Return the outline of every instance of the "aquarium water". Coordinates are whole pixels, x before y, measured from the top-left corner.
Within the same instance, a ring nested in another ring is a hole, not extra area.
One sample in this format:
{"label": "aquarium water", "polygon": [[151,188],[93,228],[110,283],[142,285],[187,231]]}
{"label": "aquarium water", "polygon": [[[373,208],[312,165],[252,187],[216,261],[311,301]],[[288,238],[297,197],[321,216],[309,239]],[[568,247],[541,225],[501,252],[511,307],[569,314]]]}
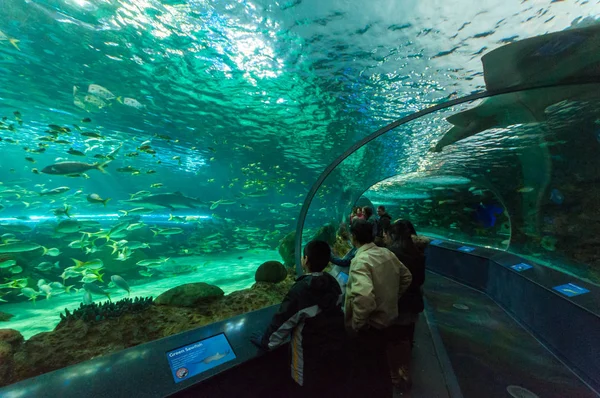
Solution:
{"label": "aquarium water", "polygon": [[[471,94],[504,87],[520,76],[542,76],[537,71],[549,56],[566,60],[548,81],[554,83],[588,69],[571,59],[599,61],[582,55],[591,51],[600,10],[595,2],[384,0],[286,0],[194,1],[172,0],[1,0],[0,25],[0,314],[0,328],[16,329],[27,339],[58,326],[60,313],[93,302],[152,296],[188,283],[204,282],[221,288],[225,295],[253,287],[257,267],[268,261],[281,261],[293,272],[295,265],[290,252],[302,205],[322,172],[355,143],[403,116]],[[596,200],[600,121],[599,99],[584,85],[573,88],[553,87],[499,95],[454,105],[401,125],[352,152],[312,192],[303,221],[303,243],[329,224],[337,229],[357,202],[385,206],[393,218],[410,218],[420,234],[513,251],[592,282],[600,283],[600,265],[593,227],[599,220]],[[568,32],[533,49],[526,63],[513,48],[524,40],[554,32]],[[509,49],[498,59],[484,57],[505,45]]]}

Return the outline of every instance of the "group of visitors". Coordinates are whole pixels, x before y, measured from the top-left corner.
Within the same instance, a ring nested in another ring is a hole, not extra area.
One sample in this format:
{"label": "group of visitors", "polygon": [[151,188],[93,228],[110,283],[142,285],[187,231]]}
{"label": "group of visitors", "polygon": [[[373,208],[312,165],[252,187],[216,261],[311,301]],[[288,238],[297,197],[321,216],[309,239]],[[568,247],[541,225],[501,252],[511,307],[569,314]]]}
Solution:
{"label": "group of visitors", "polygon": [[[371,208],[357,208],[351,217],[350,237],[352,248],[343,258],[334,257],[327,242],[313,240],[304,247],[302,263],[305,274],[299,277],[286,296],[267,331],[253,335],[252,342],[264,349],[274,349],[291,339],[292,392],[287,396],[326,397],[344,396],[371,397],[400,396],[411,388],[410,365],[416,320],[423,309],[422,286],[425,279],[425,262],[423,253],[413,243],[414,228],[408,220],[392,221],[381,205],[377,210],[378,218],[374,217]],[[332,272],[323,272],[330,262],[336,265]]]}
{"label": "group of visitors", "polygon": [[372,224],[373,230],[374,243],[380,246],[384,246],[383,239],[383,232],[391,223],[391,216],[386,211],[384,206],[379,206],[377,210],[377,217],[373,213],[373,209],[367,205],[363,207],[355,207],[349,217],[350,225],[356,220],[366,220]]}

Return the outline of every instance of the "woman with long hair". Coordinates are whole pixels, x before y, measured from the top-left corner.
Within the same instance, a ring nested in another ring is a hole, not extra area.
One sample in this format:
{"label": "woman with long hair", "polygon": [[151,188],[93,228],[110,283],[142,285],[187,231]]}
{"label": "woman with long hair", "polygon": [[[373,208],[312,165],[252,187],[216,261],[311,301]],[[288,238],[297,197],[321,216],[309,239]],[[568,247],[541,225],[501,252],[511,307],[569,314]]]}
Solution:
{"label": "woman with long hair", "polygon": [[422,289],[425,279],[425,259],[423,255],[413,242],[414,227],[410,221],[404,220],[399,220],[392,224],[385,226],[383,234],[386,247],[395,254],[398,259],[409,269],[412,275],[412,282],[408,289],[398,300],[398,317],[394,322],[394,334],[388,338],[387,353],[390,370],[395,389],[401,392],[409,390],[412,384],[410,373],[410,365],[415,328],[415,324],[424,308]]}

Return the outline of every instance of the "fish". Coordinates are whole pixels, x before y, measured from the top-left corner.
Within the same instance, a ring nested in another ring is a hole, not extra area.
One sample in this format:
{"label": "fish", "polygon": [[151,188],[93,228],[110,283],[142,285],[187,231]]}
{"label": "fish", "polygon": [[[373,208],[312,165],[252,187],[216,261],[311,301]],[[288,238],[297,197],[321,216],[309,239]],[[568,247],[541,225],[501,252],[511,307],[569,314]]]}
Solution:
{"label": "fish", "polygon": [[122,147],[123,144],[121,143],[118,147],[110,152],[106,157],[112,160],[113,160],[117,157],[116,156]]}
{"label": "fish", "polygon": [[7,283],[0,285],[0,287],[7,288],[23,288],[27,287],[29,283],[29,279],[27,278],[21,278],[19,279],[12,279]]}
{"label": "fish", "polygon": [[143,109],[144,107],[145,106],[135,99],[126,97],[122,100],[122,104],[124,105],[138,109]]}
{"label": "fish", "polygon": [[124,221],[117,224],[112,227],[108,234],[109,238],[111,236],[113,236],[127,229],[129,225],[130,225],[128,221]]}
{"label": "fish", "polygon": [[84,262],[74,258],[71,258],[75,264],[75,268],[83,268],[81,267],[93,269],[98,269],[103,267],[103,263],[102,260],[98,259],[94,259]]}
{"label": "fish", "polygon": [[66,268],[60,276],[63,280],[63,283],[66,279],[75,278],[81,276],[82,272],[76,271],[73,266],[68,268]]}
{"label": "fish", "polygon": [[9,269],[12,274],[17,274],[23,272],[23,268],[19,266],[15,266]]}
{"label": "fish", "polygon": [[439,205],[448,204],[453,204],[457,203],[457,201],[452,199],[447,199],[449,200],[443,200],[438,202]]}
{"label": "fish", "polygon": [[21,295],[26,297],[33,301],[35,303],[36,298],[40,295],[40,293],[31,288],[26,287],[22,289],[21,290]]}
{"label": "fish", "polygon": [[154,273],[146,270],[139,270],[138,273],[142,276],[147,277],[151,277],[155,274]]}
{"label": "fish", "polygon": [[128,292],[128,295],[130,295],[130,288],[128,284],[125,279],[118,275],[112,275],[111,277],[111,281],[118,287]]}
{"label": "fish", "polygon": [[46,299],[50,299],[50,298],[52,294],[52,289],[49,285],[45,284],[38,284],[38,289],[42,292],[46,294]]}
{"label": "fish", "polygon": [[129,259],[132,253],[132,251],[127,247],[126,247],[117,254],[117,260],[120,261],[125,261]]}
{"label": "fish", "polygon": [[88,137],[101,139],[105,137],[100,134],[95,132],[81,132],[81,135],[84,136]]}
{"label": "fish", "polygon": [[204,203],[197,199],[183,195],[180,191],[174,193],[158,194],[154,194],[123,201],[127,203],[148,208],[167,208],[171,210],[189,208],[207,207]]}
{"label": "fish", "polygon": [[92,304],[93,302],[92,294],[88,291],[84,291],[82,302],[87,305]]}
{"label": "fish", "polygon": [[89,170],[97,170],[103,173],[107,172],[103,169],[113,160],[109,160],[109,161],[101,163],[95,163],[91,164],[80,162],[72,162],[70,161],[60,162],[47,166],[41,170],[42,173],[54,175],[75,175],[83,173]]}
{"label": "fish", "polygon": [[51,124],[47,126],[50,130],[50,132],[60,133],[63,134],[69,133],[72,131],[67,127],[63,127],[55,124]]}
{"label": "fish", "polygon": [[216,208],[220,205],[226,205],[233,204],[236,202],[230,200],[220,199],[222,200],[215,201],[211,201],[212,205],[210,206],[210,210],[212,210]]}
{"label": "fish", "polygon": [[179,228],[166,228],[162,229],[160,228],[158,229],[151,229],[154,234],[154,236],[159,235],[174,235],[183,233],[183,229]]}
{"label": "fish", "polygon": [[130,195],[130,200],[138,197],[142,197],[147,196],[153,194],[149,191],[142,190]]}
{"label": "fish", "polygon": [[63,208],[59,208],[55,209],[52,210],[53,214],[58,217],[63,216],[63,215],[69,217],[67,218],[71,218],[69,211],[71,210],[71,206],[65,203]]}
{"label": "fish", "polygon": [[564,197],[562,193],[557,189],[553,189],[551,192],[550,199],[552,202],[558,205],[561,205],[564,201]]}
{"label": "fish", "polygon": [[[4,241],[11,239],[15,239],[16,237],[16,235],[12,233],[5,233],[0,236],[0,238]],[[4,227],[4,225],[0,224],[0,226]]]}
{"label": "fish", "polygon": [[178,223],[185,223],[186,221],[187,220],[183,217],[177,216],[172,215],[174,214],[169,214],[169,216],[168,221],[172,221]]}
{"label": "fish", "polygon": [[288,203],[283,203],[282,202],[281,207],[288,208],[293,208],[298,206],[296,204]]}
{"label": "fish", "polygon": [[60,250],[57,248],[50,248],[52,249],[47,249],[44,254],[45,255],[52,256],[50,257],[55,257],[61,254]]}
{"label": "fish", "polygon": [[88,117],[81,119],[81,122],[84,123],[90,123],[92,120]]}
{"label": "fish", "polygon": [[134,173],[138,173],[141,171],[129,165],[128,166],[119,168],[116,169],[117,172],[125,172]]}
{"label": "fish", "polygon": [[54,282],[49,283],[49,285],[52,289],[63,290],[67,293],[70,293],[70,290],[72,286],[65,286],[61,283],[56,281]]}
{"label": "fish", "polygon": [[254,227],[236,227],[234,231],[237,232],[246,232],[250,233],[257,232],[261,229]]}
{"label": "fish", "polygon": [[59,263],[58,261],[55,263],[47,262],[43,262],[39,264],[34,268],[38,270],[39,271],[44,272],[48,272],[54,269],[59,269]]}
{"label": "fish", "polygon": [[288,226],[290,224],[277,224],[273,227],[278,228],[283,228]]}
{"label": "fish", "polygon": [[218,352],[212,355],[205,358],[201,361],[202,363],[207,364],[220,360],[230,354],[230,350],[229,350],[223,353],[218,353]]}
{"label": "fish", "polygon": [[110,294],[106,292],[100,287],[92,283],[84,283],[83,288],[86,292],[88,292],[93,295],[102,295],[106,296],[109,300],[110,302]]}
{"label": "fish", "polygon": [[123,213],[124,216],[126,216],[134,214],[148,214],[154,212],[155,209],[151,209],[143,207],[139,207],[129,210],[119,210],[119,212]]}
{"label": "fish", "polygon": [[70,190],[70,188],[65,186],[61,186],[53,189],[47,189],[40,192],[40,196],[52,195],[56,195],[64,193]]}
{"label": "fish", "polygon": [[99,248],[98,248],[93,244],[92,243],[91,247],[86,247],[85,249],[85,253],[86,255],[94,253],[100,250]]}
{"label": "fish", "polygon": [[0,31],[0,42],[3,41],[7,41],[14,47],[19,51],[21,51],[17,44],[20,40],[13,38],[8,37],[4,32]]}
{"label": "fish", "polygon": [[246,196],[255,198],[267,196],[268,194],[268,192],[262,191],[258,191],[248,194],[244,195]]}
{"label": "fish", "polygon": [[96,84],[90,84],[88,87],[88,93],[105,100],[111,100],[116,98],[114,94],[104,87]]}
{"label": "fish", "polygon": [[74,156],[85,156],[85,153],[80,151],[73,148],[71,148],[66,152]]}
{"label": "fish", "polygon": [[131,250],[135,250],[145,248],[150,248],[150,245],[146,243],[135,241],[131,242],[127,242],[125,246]]}
{"label": "fish", "polygon": [[0,269],[4,269],[12,267],[16,265],[17,264],[16,260],[7,260],[0,263]]}
{"label": "fish", "polygon": [[63,220],[58,224],[56,228],[55,227],[56,232],[63,233],[71,233],[78,232],[85,228],[86,225],[84,223],[74,220]]}
{"label": "fish", "polygon": [[517,190],[517,192],[522,193],[529,193],[534,191],[536,189],[532,187],[525,186]]}
{"label": "fish", "polygon": [[87,274],[82,277],[81,282],[86,283],[91,283],[97,281],[98,281],[102,282],[101,277],[103,276],[101,275],[91,274]]}
{"label": "fish", "polygon": [[105,207],[107,203],[107,202],[111,200],[111,198],[102,199],[98,194],[94,193],[90,194],[86,198],[89,203],[102,203]]}
{"label": "fish", "polygon": [[145,225],[145,224],[141,222],[139,223],[130,224],[126,229],[129,231],[133,231],[144,227]]}
{"label": "fish", "polygon": [[0,253],[17,253],[28,252],[40,249],[40,248],[44,250],[44,255],[47,251],[47,249],[40,245],[36,243],[30,242],[20,242],[16,243],[11,243],[0,245]]}
{"label": "fish", "polygon": [[168,258],[162,258],[160,259],[150,259],[142,260],[137,262],[136,265],[140,266],[151,267],[160,265],[168,261],[170,259]]}

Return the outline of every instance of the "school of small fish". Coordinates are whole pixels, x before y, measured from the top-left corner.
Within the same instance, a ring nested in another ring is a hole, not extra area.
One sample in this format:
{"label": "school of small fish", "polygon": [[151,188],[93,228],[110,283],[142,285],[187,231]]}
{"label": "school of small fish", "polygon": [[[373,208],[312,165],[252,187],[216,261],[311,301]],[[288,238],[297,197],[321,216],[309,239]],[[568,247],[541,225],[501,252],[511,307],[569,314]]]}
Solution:
{"label": "school of small fish", "polygon": [[[297,194],[298,201],[278,203],[269,199],[285,193],[292,184],[306,193],[309,181],[297,181],[290,171],[282,171],[278,165],[267,166],[261,161],[254,161],[240,167],[230,164],[229,169],[238,173],[219,187],[212,176],[201,182],[205,189],[220,196],[212,200],[206,200],[169,188],[172,182],[164,179],[160,171],[165,167],[181,167],[194,157],[204,155],[209,163],[217,162],[221,151],[254,153],[254,148],[246,144],[231,144],[225,139],[214,137],[207,148],[191,147],[187,152],[171,153],[171,146],[179,144],[179,140],[158,132],[144,140],[128,139],[95,123],[96,115],[115,111],[118,107],[131,108],[131,112],[149,111],[147,104],[96,83],[72,86],[73,102],[84,114],[68,123],[48,123],[31,143],[18,139],[19,130],[30,128],[32,122],[18,110],[0,120],[0,141],[25,152],[22,167],[32,173],[30,178],[9,178],[18,168],[7,170],[7,177],[0,182],[0,210],[8,218],[0,224],[0,296],[6,301],[49,299],[59,294],[83,292],[82,302],[91,302],[95,296],[106,296],[113,288],[129,292],[139,283],[199,271],[207,262],[185,261],[185,257],[225,252],[276,249],[283,238],[295,228],[294,219],[305,194]],[[243,212],[277,221],[266,228],[240,225],[230,212]],[[116,183],[131,178],[147,180],[146,189],[133,191],[124,196],[116,194],[109,181]],[[319,199],[332,192],[331,188],[319,191]],[[112,214],[108,219],[93,217],[97,213]],[[25,280],[39,280],[38,285],[24,284]],[[0,31],[0,41],[10,39]]]}

